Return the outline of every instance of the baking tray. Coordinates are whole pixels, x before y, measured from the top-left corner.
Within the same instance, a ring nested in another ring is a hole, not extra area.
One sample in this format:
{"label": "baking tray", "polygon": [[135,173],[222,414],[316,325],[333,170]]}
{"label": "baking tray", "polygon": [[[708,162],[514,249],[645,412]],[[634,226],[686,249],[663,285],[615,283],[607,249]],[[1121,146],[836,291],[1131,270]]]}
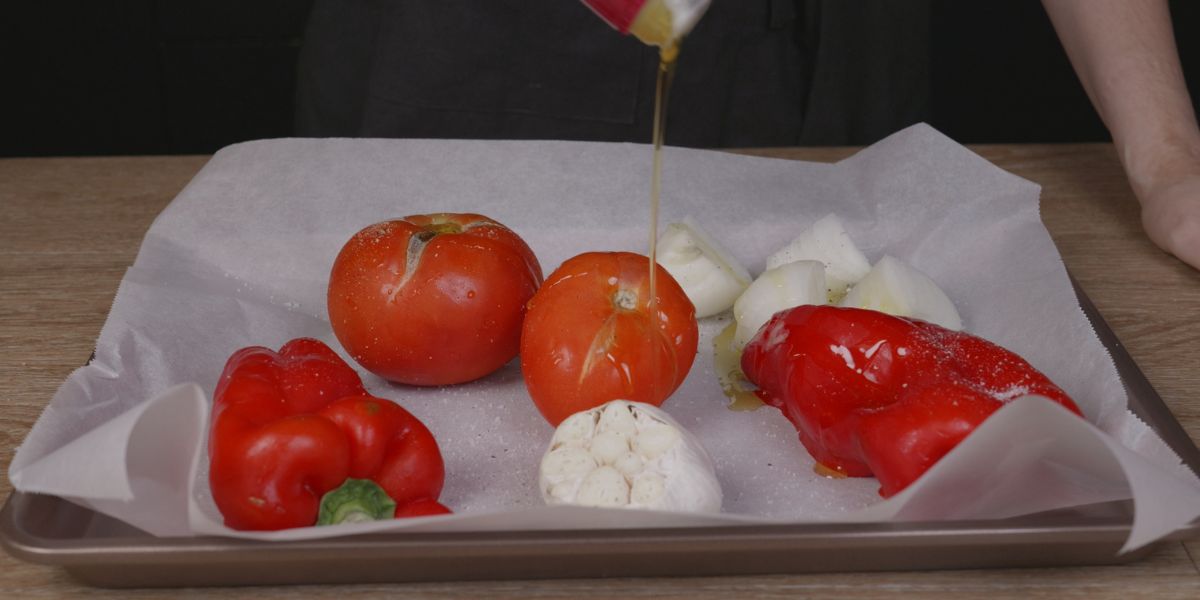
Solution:
{"label": "baking tray", "polygon": [[[1119,564],[1138,560],[1153,550],[1153,545],[1118,556],[1133,523],[1131,501],[1098,504],[1001,520],[729,526],[627,530],[510,531],[443,533],[396,533],[289,542],[262,542],[215,537],[159,538],[58,497],[13,492],[0,512],[0,542],[13,556],[29,562],[60,566],[83,583],[104,587],[207,586],[319,583],[358,583],[640,576],[681,576]],[[1171,413],[1074,279],[1078,299],[1104,345],[1109,349],[1128,393],[1130,408],[1150,425],[1194,472],[1200,472],[1200,451]],[[1200,524],[1195,523],[1162,541],[1200,536]]]}

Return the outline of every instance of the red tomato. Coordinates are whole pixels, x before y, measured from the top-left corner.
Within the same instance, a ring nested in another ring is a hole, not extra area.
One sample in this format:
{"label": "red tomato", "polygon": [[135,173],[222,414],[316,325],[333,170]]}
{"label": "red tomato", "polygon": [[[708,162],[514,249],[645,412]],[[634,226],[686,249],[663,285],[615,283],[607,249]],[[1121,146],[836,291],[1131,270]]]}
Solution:
{"label": "red tomato", "polygon": [[366,369],[389,380],[414,385],[443,385],[471,381],[494,371],[513,358],[518,350],[524,307],[542,282],[542,271],[534,254],[517,234],[495,221],[478,214],[440,214],[411,216],[372,225],[355,234],[342,249],[333,265],[328,290],[328,311],[333,332],[350,355]]}
{"label": "red tomato", "polygon": [[578,255],[559,266],[529,303],[521,340],[521,363],[527,389],[542,415],[555,426],[571,414],[598,406],[615,398],[660,405],[684,380],[695,358],[699,334],[693,306],[675,280],[659,265],[656,271],[658,317],[650,316],[649,261],[646,256],[626,252],[604,253],[595,252]]}

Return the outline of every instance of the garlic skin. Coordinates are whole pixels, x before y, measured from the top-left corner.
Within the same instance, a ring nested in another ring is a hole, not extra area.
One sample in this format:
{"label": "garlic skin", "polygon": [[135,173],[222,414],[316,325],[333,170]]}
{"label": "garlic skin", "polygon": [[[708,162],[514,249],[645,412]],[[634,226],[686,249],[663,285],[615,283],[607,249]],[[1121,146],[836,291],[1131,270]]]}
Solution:
{"label": "garlic skin", "polygon": [[556,430],[539,466],[539,485],[544,501],[550,505],[566,504],[610,508],[645,509],[686,512],[720,512],[722,493],[711,459],[697,438],[662,410],[652,405],[615,399],[601,406],[574,414],[563,421]]}
{"label": "garlic skin", "polygon": [[822,305],[828,303],[827,296],[826,267],[820,262],[809,259],[787,263],[768,270],[752,283],[734,304],[734,315],[737,324],[734,339],[735,348],[742,349],[764,324],[778,311],[806,304]]}
{"label": "garlic skin", "polygon": [[867,274],[871,268],[870,262],[854,243],[847,232],[841,219],[834,214],[829,214],[815,222],[786,246],[767,258],[765,267],[769,270],[791,262],[803,260],[815,260],[824,264],[828,293],[827,302],[836,303],[845,295],[848,288]]}
{"label": "garlic skin", "polygon": [[730,308],[735,300],[750,283],[752,278],[749,272],[701,226],[690,218],[685,218],[682,223],[670,223],[659,239],[657,253],[658,263],[665,268],[680,285],[695,307],[697,318],[712,316]]}
{"label": "garlic skin", "polygon": [[891,256],[884,255],[867,275],[854,285],[838,305],[842,306],[876,310],[897,316],[916,318],[954,330],[962,330],[962,320],[953,303],[929,276],[904,262]]}

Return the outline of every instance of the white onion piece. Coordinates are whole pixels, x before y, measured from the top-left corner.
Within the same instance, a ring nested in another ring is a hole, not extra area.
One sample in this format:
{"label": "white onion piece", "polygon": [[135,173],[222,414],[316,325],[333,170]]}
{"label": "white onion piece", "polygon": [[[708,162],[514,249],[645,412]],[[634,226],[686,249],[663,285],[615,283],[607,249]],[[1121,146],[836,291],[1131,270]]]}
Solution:
{"label": "white onion piece", "polygon": [[734,315],[737,323],[734,339],[735,346],[739,349],[744,347],[761,327],[778,311],[806,304],[827,304],[826,272],[824,265],[817,261],[803,260],[788,263],[768,270],[752,283],[734,304]]}
{"label": "white onion piece", "polygon": [[955,330],[962,330],[962,320],[953,303],[929,276],[900,260],[890,256],[883,256],[865,277],[852,287],[840,303],[840,306],[871,309],[898,316],[916,318]]}
{"label": "white onion piece", "polygon": [[683,222],[669,224],[660,239],[657,251],[657,260],[680,285],[695,307],[697,318],[712,316],[730,308],[737,297],[749,284],[752,278],[749,273],[737,260],[697,223],[686,217]]}
{"label": "white onion piece", "polygon": [[842,298],[848,288],[867,274],[871,268],[869,261],[853,242],[839,217],[831,213],[815,222],[786,246],[767,258],[766,266],[769,270],[791,262],[806,260],[814,260],[825,264],[826,283],[828,287],[827,302],[836,302]]}

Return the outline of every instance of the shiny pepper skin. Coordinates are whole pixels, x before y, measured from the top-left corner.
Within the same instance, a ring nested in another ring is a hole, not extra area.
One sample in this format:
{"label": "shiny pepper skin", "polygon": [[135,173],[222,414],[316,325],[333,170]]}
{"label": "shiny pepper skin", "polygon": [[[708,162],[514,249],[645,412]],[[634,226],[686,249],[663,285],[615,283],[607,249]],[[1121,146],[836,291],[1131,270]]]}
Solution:
{"label": "shiny pepper skin", "polygon": [[870,310],[807,305],[780,312],[747,344],[741,366],[763,401],[780,409],[796,428],[802,443],[819,464],[849,476],[875,476],[881,484],[880,494],[886,498],[907,487],[1005,403],[1027,394],[1041,395],[1080,415],[1077,405],[1058,387],[1018,355],[980,338],[918,320],[905,319]]}
{"label": "shiny pepper skin", "polygon": [[240,349],[229,358],[216,389],[209,442],[211,491],[228,527],[241,530],[272,530],[315,525],[322,497],[351,478],[375,481],[396,504],[395,517],[450,512],[436,501],[444,481],[444,465],[435,438],[420,421],[395,403],[367,395],[356,372],[324,343],[305,338],[290,341],[277,352],[259,346]]}

